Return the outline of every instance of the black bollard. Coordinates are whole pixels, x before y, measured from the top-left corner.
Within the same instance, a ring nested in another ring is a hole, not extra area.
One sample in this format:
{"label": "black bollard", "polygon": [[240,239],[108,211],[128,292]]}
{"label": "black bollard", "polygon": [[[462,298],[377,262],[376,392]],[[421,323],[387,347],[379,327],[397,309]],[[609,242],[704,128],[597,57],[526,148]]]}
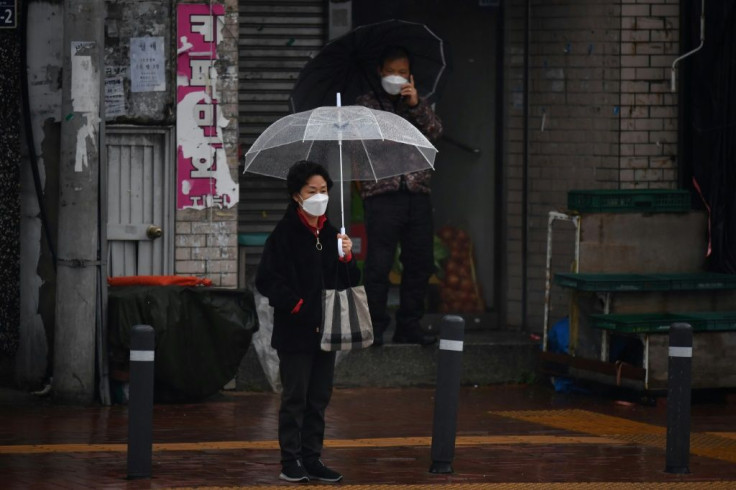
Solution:
{"label": "black bollard", "polygon": [[127,455],[128,469],[128,479],[151,478],[152,456],[154,361],[155,335],[153,327],[146,325],[136,325],[131,328],[130,355],[130,377],[128,411],[128,451]]}
{"label": "black bollard", "polygon": [[435,401],[431,455],[433,461],[429,471],[433,473],[444,474],[453,473],[452,462],[454,457],[459,391],[462,368],[462,358],[464,334],[464,321],[460,316],[448,315],[443,317],[440,332],[438,371]]}
{"label": "black bollard", "polygon": [[670,326],[669,336],[668,379],[667,414],[666,472],[681,474],[689,473],[691,392],[692,343],[693,339],[692,326],[686,323],[675,323]]}

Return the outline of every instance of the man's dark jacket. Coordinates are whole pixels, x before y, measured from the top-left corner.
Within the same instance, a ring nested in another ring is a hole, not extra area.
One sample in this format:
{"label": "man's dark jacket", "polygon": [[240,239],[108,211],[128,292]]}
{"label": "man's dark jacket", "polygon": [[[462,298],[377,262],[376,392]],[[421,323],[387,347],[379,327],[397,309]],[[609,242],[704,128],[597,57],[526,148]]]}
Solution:
{"label": "man's dark jacket", "polygon": [[[269,299],[269,303],[274,309],[274,323],[271,344],[274,349],[293,352],[319,350],[322,326],[322,289],[343,289],[359,284],[360,272],[354,260],[343,262],[339,260],[337,244],[337,229],[326,220],[319,234],[319,240],[322,245],[321,251],[316,248],[317,241],[313,232],[301,220],[297,213],[297,203],[291,202],[284,216],[267,239],[256,276],[256,287],[260,293]],[[303,303],[297,312],[292,312],[301,299]]]}

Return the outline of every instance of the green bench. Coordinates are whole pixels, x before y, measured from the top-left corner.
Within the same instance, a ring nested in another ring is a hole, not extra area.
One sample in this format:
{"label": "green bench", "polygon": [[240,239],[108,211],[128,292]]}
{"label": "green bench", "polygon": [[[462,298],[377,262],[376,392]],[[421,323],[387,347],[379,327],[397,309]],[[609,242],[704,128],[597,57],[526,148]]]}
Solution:
{"label": "green bench", "polygon": [[[706,291],[736,290],[736,275],[719,273],[697,272],[699,273],[631,274],[623,274],[561,273],[555,274],[555,284],[580,291],[607,293],[626,292]],[[618,333],[666,333],[672,323],[682,322],[691,324],[695,332],[719,331],[736,331],[736,312],[709,312],[676,312],[633,314],[590,314],[591,327]]]}
{"label": "green bench", "polygon": [[[690,273],[644,273],[634,274],[608,273],[556,273],[553,281],[558,285],[572,290],[575,294],[586,293],[602,294],[603,300],[603,313],[591,313],[586,316],[588,327],[601,332],[599,357],[597,361],[576,355],[579,332],[579,312],[574,299],[570,314],[570,355],[543,352],[543,357],[550,361],[567,364],[577,372],[602,373],[610,378],[615,378],[618,385],[625,378],[646,390],[650,388],[650,371],[652,367],[652,355],[657,359],[655,374],[658,379],[656,383],[662,384],[662,356],[667,356],[662,347],[667,341],[653,340],[652,336],[659,338],[668,332],[671,324],[680,322],[689,323],[696,334],[708,332],[717,333],[736,331],[736,311],[669,311],[657,313],[641,313],[631,314],[611,313],[612,297],[619,294],[653,293],[657,294],[697,292],[701,294],[732,291],[736,290],[736,275],[702,272]],[[637,336],[641,339],[643,360],[641,367],[609,362],[609,345],[614,336]],[[655,347],[652,354],[649,346],[653,342]]]}
{"label": "green bench", "polygon": [[556,273],[554,279],[556,284],[581,291],[602,292],[659,291],[736,290],[736,274],[730,274],[699,272],[697,273],[630,274],[613,273],[609,274],[577,273]]}
{"label": "green bench", "polygon": [[691,325],[694,332],[736,331],[736,312],[697,312],[693,313],[661,313],[639,314],[591,314],[591,327],[621,333],[649,334],[654,333],[667,333],[671,324],[676,323],[687,323]]}

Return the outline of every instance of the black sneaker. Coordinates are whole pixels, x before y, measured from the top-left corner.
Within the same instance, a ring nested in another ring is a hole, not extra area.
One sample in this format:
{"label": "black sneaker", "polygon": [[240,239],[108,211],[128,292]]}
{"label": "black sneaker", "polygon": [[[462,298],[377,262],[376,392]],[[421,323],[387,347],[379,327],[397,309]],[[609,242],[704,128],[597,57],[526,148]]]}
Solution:
{"label": "black sneaker", "polygon": [[298,483],[309,482],[309,476],[300,460],[293,461],[282,464],[282,470],[279,476],[280,479],[290,482]]}
{"label": "black sneaker", "polygon": [[310,479],[326,482],[336,483],[343,479],[343,475],[329,468],[323,464],[321,460],[318,459],[310,463],[305,463],[306,470]]}

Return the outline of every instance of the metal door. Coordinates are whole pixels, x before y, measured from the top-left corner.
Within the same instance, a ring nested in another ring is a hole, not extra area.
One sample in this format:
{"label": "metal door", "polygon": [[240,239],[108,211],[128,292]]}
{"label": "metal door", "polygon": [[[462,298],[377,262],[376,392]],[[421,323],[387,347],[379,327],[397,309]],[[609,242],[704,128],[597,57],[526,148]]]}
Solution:
{"label": "metal door", "polygon": [[[239,139],[242,151],[246,151],[264,129],[276,120],[291,113],[288,103],[288,97],[302,67],[323,45],[327,37],[327,2],[320,0],[306,0],[295,2],[288,0],[272,0],[268,2],[257,0],[239,0],[239,98]],[[240,197],[238,205],[238,228],[240,248],[239,281],[240,286],[245,286],[259,262],[263,247],[258,242],[259,235],[270,233],[283,214],[289,201],[285,197],[285,184],[283,180],[251,174],[240,175]]]}
{"label": "metal door", "polygon": [[168,128],[108,127],[106,133],[107,163],[107,200],[108,275],[112,277],[139,275],[167,275],[173,273],[173,259],[175,203],[173,193],[173,130]]}

